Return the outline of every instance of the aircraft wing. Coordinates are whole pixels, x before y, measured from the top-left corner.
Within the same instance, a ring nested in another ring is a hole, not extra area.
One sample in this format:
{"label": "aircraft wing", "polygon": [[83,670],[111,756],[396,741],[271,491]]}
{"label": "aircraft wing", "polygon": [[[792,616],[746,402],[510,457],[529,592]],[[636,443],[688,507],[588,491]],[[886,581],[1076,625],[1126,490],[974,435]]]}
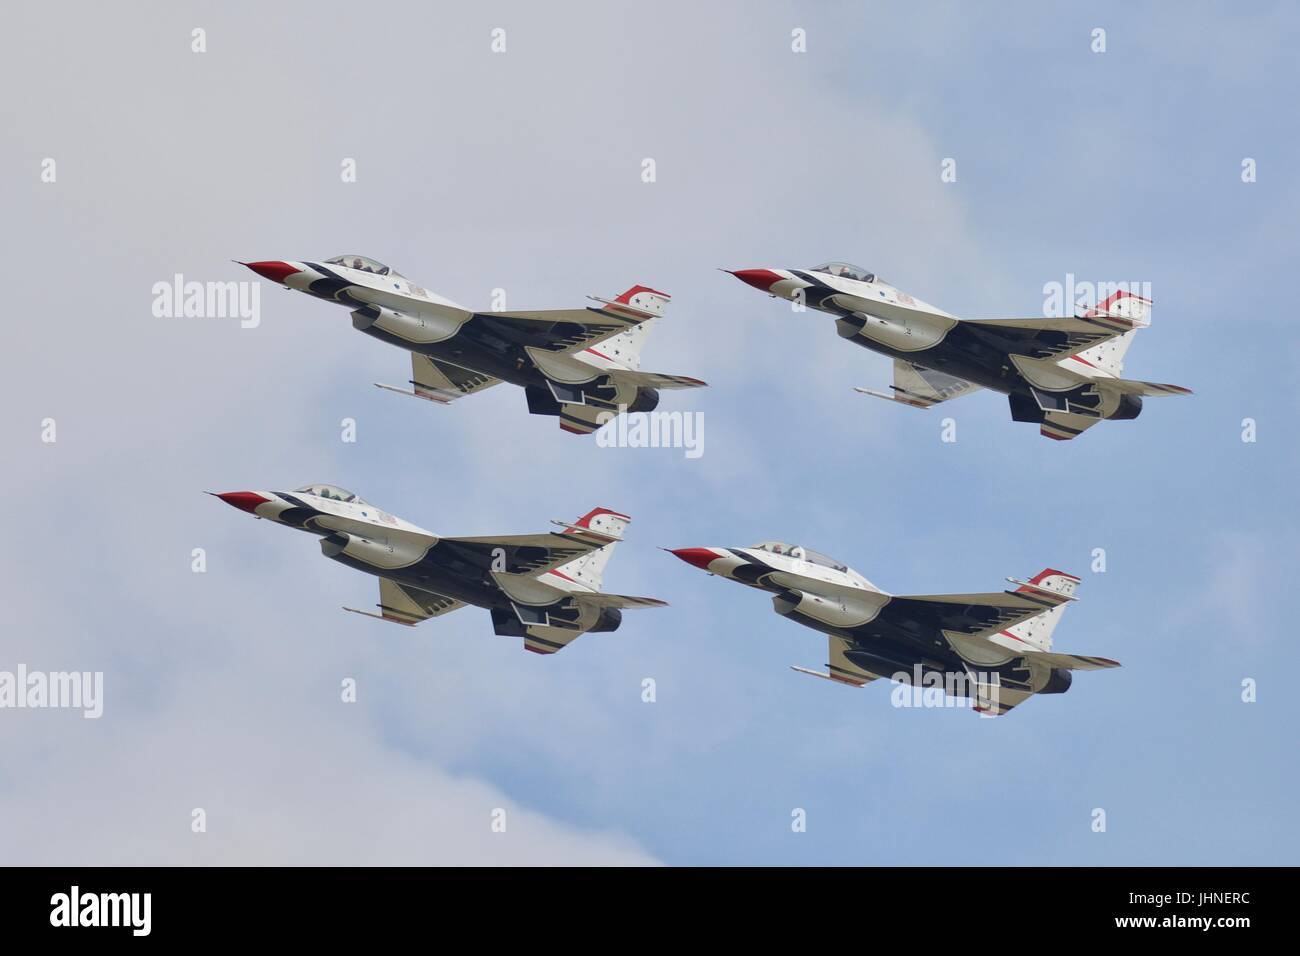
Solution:
{"label": "aircraft wing", "polygon": [[802,667],[791,665],[791,669],[797,672],[851,686],[860,687],[883,676],[861,668],[846,656],[845,651],[853,649],[853,645],[844,638],[834,635],[828,635],[829,642],[827,670],[824,672]]}
{"label": "aircraft wing", "polygon": [[532,343],[553,351],[572,352],[581,350],[634,327],[652,316],[639,313],[621,314],[610,309],[590,307],[578,309],[477,313],[474,318],[490,329],[494,325],[506,326],[516,333],[523,333]]}
{"label": "aircraft wing", "polygon": [[448,404],[456,399],[485,389],[500,383],[500,379],[457,366],[419,353],[411,352],[412,376],[410,382],[414,390],[376,383],[381,388],[443,404]]}
{"label": "aircraft wing", "polygon": [[891,387],[893,394],[885,393],[865,388],[855,388],[858,392],[920,408],[925,408],[979,390],[980,386],[960,378],[927,368],[902,359],[894,359],[894,383]]}
{"label": "aircraft wing", "polygon": [[445,537],[440,539],[438,547],[458,554],[464,561],[493,571],[514,574],[542,574],[589,552],[618,540],[584,528],[577,528],[563,533],[548,533],[470,537]]}
{"label": "aircraft wing", "polygon": [[984,320],[961,320],[961,326],[977,333],[982,332],[995,337],[1004,345],[1011,343],[1010,352],[1037,358],[1063,358],[1076,354],[1124,333],[1143,327],[1142,323],[1110,315],[1099,315],[1095,317],[994,319]]}
{"label": "aircraft wing", "polygon": [[946,631],[961,635],[984,637],[1013,626],[1070,600],[1062,594],[1036,589],[1027,591],[891,597],[867,627],[886,625],[909,633],[926,632],[936,634]]}
{"label": "aircraft wing", "polygon": [[388,578],[379,577],[380,590],[379,613],[344,607],[347,611],[408,626],[413,626],[427,619],[445,614],[465,606],[462,602],[449,597],[398,583]]}
{"label": "aircraft wing", "polygon": [[[1112,313],[1098,313],[1094,315],[1066,318],[1032,318],[942,320],[990,341],[994,347],[1036,358],[1063,358],[1145,325],[1143,321],[1122,317]],[[933,322],[941,317],[899,304],[840,294],[829,300],[848,310],[898,322]]]}

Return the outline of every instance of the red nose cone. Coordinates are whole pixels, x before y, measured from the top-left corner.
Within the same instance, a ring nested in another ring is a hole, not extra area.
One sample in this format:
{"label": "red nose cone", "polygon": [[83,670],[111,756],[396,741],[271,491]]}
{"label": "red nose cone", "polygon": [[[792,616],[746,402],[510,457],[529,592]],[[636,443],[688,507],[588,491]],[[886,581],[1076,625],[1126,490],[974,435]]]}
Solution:
{"label": "red nose cone", "polygon": [[220,493],[215,495],[228,504],[239,509],[254,514],[258,505],[269,502],[269,499],[253,492],[244,491]]}
{"label": "red nose cone", "polygon": [[732,275],[751,286],[765,292],[769,291],[773,285],[782,280],[781,276],[770,270],[761,269],[732,270]]}
{"label": "red nose cone", "polygon": [[697,547],[695,548],[669,549],[673,554],[682,560],[698,568],[707,570],[710,564],[720,557],[710,549]]}
{"label": "red nose cone", "polygon": [[296,267],[281,261],[261,261],[259,262],[243,263],[249,268],[260,276],[282,284],[287,277],[302,271]]}

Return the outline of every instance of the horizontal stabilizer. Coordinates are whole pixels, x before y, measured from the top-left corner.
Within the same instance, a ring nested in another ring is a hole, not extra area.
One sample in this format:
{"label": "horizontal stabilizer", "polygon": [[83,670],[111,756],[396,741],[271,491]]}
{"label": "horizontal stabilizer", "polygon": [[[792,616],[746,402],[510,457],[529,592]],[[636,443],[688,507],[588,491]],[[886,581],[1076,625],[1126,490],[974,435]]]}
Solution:
{"label": "horizontal stabilizer", "polygon": [[570,596],[580,603],[599,608],[640,609],[667,606],[667,602],[659,599],[624,595],[608,594],[601,592],[571,592]]}
{"label": "horizontal stabilizer", "polygon": [[943,631],[944,636],[953,648],[966,659],[990,664],[998,660],[1021,658],[1028,663],[1041,665],[1048,668],[1059,668],[1069,670],[1087,670],[1113,668],[1121,666],[1119,662],[1101,657],[1068,654],[1039,650],[1027,644],[1024,648],[1011,648],[982,636]]}
{"label": "horizontal stabilizer", "polygon": [[664,389],[678,389],[707,387],[707,383],[694,377],[628,370],[612,369],[607,372],[615,383],[623,382],[640,387],[646,387]]}
{"label": "horizontal stabilizer", "polygon": [[1120,379],[1097,378],[1088,380],[1093,384],[1122,394],[1156,397],[1175,395],[1188,395],[1193,394],[1192,390],[1178,385],[1165,384],[1134,380]]}
{"label": "horizontal stabilizer", "polygon": [[799,673],[827,680],[847,686],[861,687],[876,678],[872,677],[860,678],[862,677],[850,678],[841,676],[831,673],[819,671],[795,665],[790,665],[790,669]]}
{"label": "horizontal stabilizer", "polygon": [[1025,656],[1034,661],[1040,661],[1055,667],[1070,670],[1086,670],[1114,668],[1122,666],[1119,662],[1102,657],[1068,654],[1053,652],[1034,652]]}

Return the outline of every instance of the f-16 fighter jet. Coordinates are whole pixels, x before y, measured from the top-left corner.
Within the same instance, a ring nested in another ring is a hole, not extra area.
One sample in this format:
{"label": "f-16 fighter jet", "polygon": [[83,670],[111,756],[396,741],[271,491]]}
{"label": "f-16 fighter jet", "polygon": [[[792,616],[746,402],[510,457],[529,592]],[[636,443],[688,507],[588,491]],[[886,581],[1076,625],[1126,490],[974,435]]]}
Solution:
{"label": "f-16 fighter jet", "polygon": [[695,567],[772,594],[775,612],[829,636],[829,660],[826,672],[794,667],[799,672],[859,687],[879,678],[906,680],[915,687],[942,686],[951,696],[971,698],[973,709],[991,716],[1002,715],[1034,694],[1064,693],[1071,687],[1071,671],[1121,666],[1110,659],[1052,652],[1052,634],[1067,603],[1073,600],[1080,578],[1048,568],[1027,581],[1010,580],[1016,590],[988,593],[897,596],[884,592],[848,566],[807,548],[776,542],[766,542],[750,548],[683,548],[670,552]]}
{"label": "f-16 fighter jet", "polygon": [[496,635],[522,637],[527,650],[544,654],[556,652],[584,633],[615,631],[621,624],[621,609],[665,606],[661,600],[603,593],[600,589],[603,571],[630,517],[599,507],[571,523],[555,522],[563,531],[534,534],[443,538],[383,511],[344,489],[317,483],[288,492],[228,492],[215,495],[228,504],[262,518],[319,535],[324,556],[379,578],[379,613],[350,608],[344,610],[410,626],[470,604],[489,610]]}
{"label": "f-16 fighter jet", "polygon": [[376,383],[381,388],[443,404],[506,381],[524,388],[530,413],[558,417],[562,430],[587,435],[623,411],[652,411],[659,402],[659,389],[695,388],[707,384],[695,378],[640,371],[640,353],[651,327],[670,301],[669,295],[638,284],[612,300],[592,298],[599,306],[548,311],[476,312],[423,289],[382,263],[362,256],[337,256],[321,263],[270,261],[242,263],[259,275],[293,289],[349,307],[355,329],[411,352],[412,370],[409,389]]}
{"label": "f-16 fighter jet", "polygon": [[1149,325],[1150,299],[1117,290],[1097,306],[1076,317],[961,320],[898,289],[866,269],[834,261],[805,270],[762,269],[726,270],[751,286],[835,316],[838,335],[895,359],[892,394],[859,387],[859,392],[923,409],[984,387],[1008,395],[1013,421],[1039,423],[1042,436],[1068,441],[1103,419],[1135,419],[1142,411],[1142,396],[1186,395],[1189,388],[1121,378],[1124,356],[1137,329]]}

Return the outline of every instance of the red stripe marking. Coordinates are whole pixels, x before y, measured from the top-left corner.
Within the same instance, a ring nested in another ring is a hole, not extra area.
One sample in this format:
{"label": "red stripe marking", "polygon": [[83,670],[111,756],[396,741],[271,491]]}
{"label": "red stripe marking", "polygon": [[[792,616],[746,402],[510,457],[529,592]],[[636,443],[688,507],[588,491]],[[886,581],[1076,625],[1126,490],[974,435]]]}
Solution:
{"label": "red stripe marking", "polygon": [[1074,581],[1077,583],[1081,581],[1079,577],[1056,569],[1046,568],[1030,579],[1030,584],[1038,584],[1048,576],[1057,575],[1065,577]]}
{"label": "red stripe marking", "polygon": [[[574,526],[586,529],[590,529],[590,523],[592,519],[604,513],[629,522],[633,519],[629,516],[603,507],[597,507],[575,521]],[[575,533],[570,529],[569,533]],[[601,532],[593,532],[598,534]]]}
{"label": "red stripe marking", "polygon": [[1148,305],[1152,304],[1152,300],[1121,290],[1108,297],[1095,309],[1086,311],[1084,317],[1091,318],[1102,317],[1118,319],[1122,321],[1132,321],[1119,317],[1112,317],[1104,315],[1114,303],[1126,298],[1133,298]]}
{"label": "red stripe marking", "polygon": [[617,297],[614,301],[623,304],[629,304],[633,296],[641,292],[646,292],[666,298],[672,298],[668,294],[642,285],[635,285]]}

